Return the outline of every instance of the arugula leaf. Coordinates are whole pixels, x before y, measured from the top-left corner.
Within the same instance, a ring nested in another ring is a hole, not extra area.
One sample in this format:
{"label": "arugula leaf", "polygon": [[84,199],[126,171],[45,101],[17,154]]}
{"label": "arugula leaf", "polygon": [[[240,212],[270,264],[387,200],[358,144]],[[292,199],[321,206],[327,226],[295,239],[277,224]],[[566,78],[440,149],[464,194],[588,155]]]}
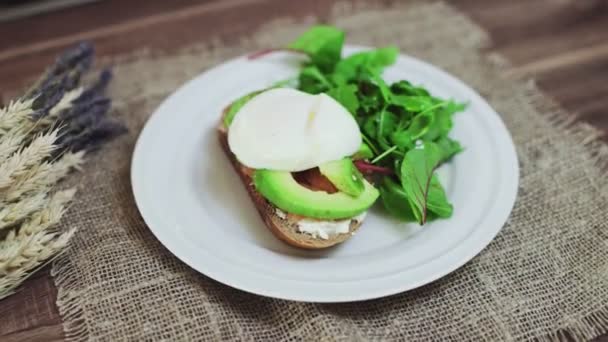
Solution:
{"label": "arugula leaf", "polygon": [[366,145],[370,148],[373,154],[377,154],[378,152],[378,150],[370,139],[364,134],[362,134],[362,139]]}
{"label": "arugula leaf", "polygon": [[[381,108],[381,104],[380,106],[381,101],[379,92],[375,92],[375,87],[373,90],[366,85],[360,86],[358,96],[361,110],[362,114],[367,115],[372,115],[376,114]],[[365,88],[367,94],[363,94],[361,90],[363,88]]]}
{"label": "arugula leaf", "polygon": [[408,133],[413,140],[417,139],[421,137],[427,133],[429,129],[432,125],[435,119],[431,112],[427,112],[414,117],[410,125],[407,130]]}
{"label": "arugula leaf", "polygon": [[452,128],[453,125],[452,118],[455,113],[463,110],[466,108],[466,104],[459,103],[452,101],[447,101],[440,104],[438,108],[433,112],[434,120],[430,126],[428,131],[424,134],[424,140],[433,141],[443,136],[447,135]]}
{"label": "arugula leaf", "polygon": [[356,115],[357,111],[359,107],[359,101],[357,97],[357,89],[356,85],[350,84],[344,84],[331,89],[326,93],[330,96],[343,105],[351,114]]}
{"label": "arugula leaf", "polygon": [[303,91],[312,94],[317,94],[326,91],[332,87],[332,85],[325,75],[320,71],[318,67],[314,66],[307,66],[300,71],[299,78],[299,88]]}
{"label": "arugula leaf", "polygon": [[225,127],[229,127],[235,116],[240,109],[250,100],[257,95],[263,91],[255,91],[242,96],[230,104],[230,105],[224,117],[224,123]]}
{"label": "arugula leaf", "polygon": [[383,152],[372,160],[370,163],[375,164],[382,160],[387,158],[391,158],[390,154],[396,154],[402,157],[404,156],[404,154],[400,152],[396,151],[398,150],[398,146],[394,145],[395,146],[390,147]]}
{"label": "arugula leaf", "polygon": [[439,217],[444,218],[451,217],[453,210],[453,206],[447,199],[444,189],[441,184],[437,176],[438,175],[433,175],[431,179],[430,185],[427,198],[427,209],[431,212]]}
{"label": "arugula leaf", "polygon": [[353,54],[339,61],[336,65],[334,73],[332,77],[337,84],[340,84],[350,82],[359,77],[360,72],[363,70],[369,70],[375,74],[381,74],[384,68],[393,64],[394,64],[398,54],[398,49],[394,47],[387,47],[369,51],[365,51]]}
{"label": "arugula leaf", "polygon": [[365,147],[355,155],[368,160],[375,166],[393,174],[378,184],[383,202],[388,211],[398,217],[423,223],[427,220],[449,216],[453,210],[440,183],[433,174],[436,167],[462,150],[460,143],[448,137],[453,125],[453,114],[464,109],[464,104],[435,97],[422,86],[415,85],[404,79],[388,85],[382,77],[383,70],[394,63],[398,55],[398,49],[390,47],[356,53],[340,60],[345,34],[338,29],[327,26],[315,26],[289,45],[289,49],[302,52],[310,56],[310,63],[304,65],[298,76],[298,89],[313,94],[326,93],[344,106],[353,116],[360,128]]}
{"label": "arugula leaf", "polygon": [[430,93],[425,89],[417,86],[413,86],[409,81],[405,80],[400,81],[396,82],[391,85],[391,90],[394,94],[398,95],[417,96],[422,96],[431,97]]}
{"label": "arugula leaf", "polygon": [[362,132],[370,138],[374,140],[376,140],[377,134],[377,122],[376,118],[372,116],[373,117],[368,117],[363,120],[363,124],[359,126],[362,128]]}
{"label": "arugula leaf", "polygon": [[462,151],[463,149],[460,143],[446,136],[443,136],[436,141],[437,146],[440,148],[442,155],[441,161],[443,162],[448,160],[456,154]]}
{"label": "arugula leaf", "polygon": [[400,149],[405,150],[409,150],[413,148],[414,146],[414,140],[410,134],[407,130],[399,130],[394,132],[393,132],[390,137],[393,144],[397,145]]}
{"label": "arugula leaf", "polygon": [[311,28],[298,37],[295,41],[288,45],[288,48],[302,51],[310,57],[313,65],[317,66],[319,69],[327,72],[332,70],[341,57],[342,48],[345,36],[344,32],[332,26],[318,25]]}
{"label": "arugula leaf", "polygon": [[391,95],[387,85],[382,78],[365,71],[357,81],[358,89],[358,95],[362,110],[367,114],[375,114],[381,110],[387,103]]}
{"label": "arugula leaf", "polygon": [[395,105],[404,107],[407,111],[414,112],[421,112],[426,110],[431,107],[434,103],[432,98],[427,96],[415,96],[397,95],[393,95],[392,98],[391,103]]}
{"label": "arugula leaf", "polygon": [[394,131],[398,121],[398,119],[396,115],[390,112],[384,107],[378,115],[377,133],[376,137],[380,145],[384,148],[390,148],[390,144],[386,138],[391,135],[389,134]]}
{"label": "arugula leaf", "polygon": [[388,86],[381,76],[378,74],[368,69],[367,72],[367,76],[373,83],[378,89],[379,92],[384,103],[389,103],[391,100],[392,94]]}
{"label": "arugula leaf", "polygon": [[446,111],[451,114],[454,114],[461,111],[465,110],[467,106],[467,103],[462,103],[456,102],[453,100],[449,100],[445,106],[443,107],[445,111]]}
{"label": "arugula leaf", "polygon": [[398,120],[397,116],[389,111],[385,108],[381,111],[380,115],[378,127],[378,137],[384,137],[388,135],[393,131],[394,131],[397,124]]}
{"label": "arugula leaf", "polygon": [[397,125],[395,129],[395,131],[401,131],[403,130],[411,124],[411,119],[412,121],[413,114],[410,112],[405,111],[402,107],[395,106],[393,105],[389,105],[388,107],[390,111],[394,113],[398,116],[399,120]]}
{"label": "arugula leaf", "polygon": [[424,224],[427,219],[428,196],[430,185],[434,170],[437,168],[442,158],[442,152],[436,144],[428,142],[424,144],[422,148],[415,148],[406,153],[401,165],[400,176],[402,186],[407,196],[410,205],[416,219],[420,224]]}
{"label": "arugula leaf", "polygon": [[366,63],[365,63],[368,68],[374,68],[377,72],[381,72],[384,68],[390,66],[394,64],[398,56],[399,52],[398,48],[394,46],[387,47],[381,48],[366,53],[367,57]]}
{"label": "arugula leaf", "polygon": [[390,177],[385,176],[381,182],[379,189],[382,202],[387,212],[396,217],[405,221],[415,221],[416,219],[408,200],[407,194],[401,186]]}

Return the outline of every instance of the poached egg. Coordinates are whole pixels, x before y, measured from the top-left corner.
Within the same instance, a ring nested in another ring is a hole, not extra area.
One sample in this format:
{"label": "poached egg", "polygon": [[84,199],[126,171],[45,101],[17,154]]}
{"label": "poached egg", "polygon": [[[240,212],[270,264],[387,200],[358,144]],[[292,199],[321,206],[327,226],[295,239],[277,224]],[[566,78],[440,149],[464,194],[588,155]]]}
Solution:
{"label": "poached egg", "polygon": [[313,95],[289,88],[276,88],[264,92],[256,96],[244,105],[235,116],[228,130],[228,141],[230,149],[241,163],[250,168],[296,172],[316,167],[327,162],[337,160],[357,152],[362,142],[359,127],[351,114],[338,102],[326,94]]}

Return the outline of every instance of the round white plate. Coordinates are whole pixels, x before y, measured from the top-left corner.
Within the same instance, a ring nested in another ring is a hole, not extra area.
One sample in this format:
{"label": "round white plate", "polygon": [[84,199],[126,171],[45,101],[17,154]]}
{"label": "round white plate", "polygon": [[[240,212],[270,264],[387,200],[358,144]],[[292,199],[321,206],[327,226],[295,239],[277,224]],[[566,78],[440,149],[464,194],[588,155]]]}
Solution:
{"label": "round white plate", "polygon": [[[372,209],[358,233],[346,242],[332,249],[317,251],[305,251],[290,247],[276,239],[263,223],[242,184],[219,145],[216,130],[222,109],[237,97],[297,74],[300,59],[292,55],[278,53],[252,61],[244,57],[231,60],[204,73],[184,85],[163,102],[147,123],[139,138],[133,156],[131,173],[134,196],[141,214],[155,236],[177,257],[194,269],[222,283],[251,293],[284,299],[314,302],[340,302],[372,299],[412,289],[436,280],[463,265],[483,249],[499,231],[507,219],[515,200],[518,183],[518,163],[513,142],[497,113],[473,90],[459,80],[434,66],[408,56],[400,56],[395,65],[386,70],[384,76],[389,81],[404,79],[423,85],[437,96],[470,102],[467,111],[457,114],[451,136],[461,142],[466,149],[438,171],[454,208],[453,218],[432,222],[421,228],[415,224],[405,224],[384,215],[379,208]],[[347,54],[366,48],[350,46],[345,49]]]}

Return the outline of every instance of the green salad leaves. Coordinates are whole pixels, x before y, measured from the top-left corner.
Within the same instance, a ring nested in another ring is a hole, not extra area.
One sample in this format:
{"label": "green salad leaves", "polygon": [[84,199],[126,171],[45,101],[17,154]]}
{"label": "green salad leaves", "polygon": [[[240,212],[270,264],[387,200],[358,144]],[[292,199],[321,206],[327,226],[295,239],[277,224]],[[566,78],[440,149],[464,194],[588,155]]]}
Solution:
{"label": "green salad leaves", "polygon": [[303,34],[288,46],[288,48],[304,52],[310,57],[312,64],[320,70],[327,71],[331,71],[335,65],[340,60],[345,33],[332,27],[319,25],[313,27]]}
{"label": "green salad leaves", "polygon": [[359,125],[364,144],[355,158],[365,158],[355,162],[360,170],[377,177],[375,183],[381,193],[381,199],[387,211],[398,218],[423,224],[431,219],[451,217],[453,209],[435,172],[440,165],[462,150],[460,144],[448,136],[453,124],[452,118],[454,114],[465,109],[465,104],[433,96],[429,91],[406,80],[389,83],[383,79],[382,74],[385,68],[395,63],[399,50],[393,46],[355,53],[345,58],[341,58],[345,33],[339,29],[329,26],[314,26],[288,46],[286,50],[301,52],[309,57],[298,75],[298,89],[311,94],[326,93],[342,104],[353,116]]}

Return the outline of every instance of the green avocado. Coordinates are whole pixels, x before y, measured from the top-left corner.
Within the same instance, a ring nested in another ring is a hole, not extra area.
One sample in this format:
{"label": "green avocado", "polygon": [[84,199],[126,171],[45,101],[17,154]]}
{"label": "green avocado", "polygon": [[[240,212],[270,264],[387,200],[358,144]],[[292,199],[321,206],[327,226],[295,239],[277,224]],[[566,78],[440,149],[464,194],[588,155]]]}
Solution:
{"label": "green avocado", "polygon": [[339,160],[326,163],[319,166],[319,172],[329,179],[329,180],[338,190],[354,197],[358,197],[364,190],[363,177],[357,169],[350,158],[344,158]]}
{"label": "green avocado", "polygon": [[259,169],[254,172],[253,179],[254,185],[258,192],[269,201],[277,207],[286,212],[319,219],[343,219],[353,217],[365,211],[375,202],[379,195],[379,191],[363,179],[364,187],[363,192],[356,198],[341,192],[337,192],[332,194],[322,191],[313,191],[301,185],[295,180],[290,172]]}
{"label": "green avocado", "polygon": [[237,113],[242,107],[254,97],[263,91],[255,91],[242,96],[230,104],[224,117],[224,123],[225,127],[229,127]]}

